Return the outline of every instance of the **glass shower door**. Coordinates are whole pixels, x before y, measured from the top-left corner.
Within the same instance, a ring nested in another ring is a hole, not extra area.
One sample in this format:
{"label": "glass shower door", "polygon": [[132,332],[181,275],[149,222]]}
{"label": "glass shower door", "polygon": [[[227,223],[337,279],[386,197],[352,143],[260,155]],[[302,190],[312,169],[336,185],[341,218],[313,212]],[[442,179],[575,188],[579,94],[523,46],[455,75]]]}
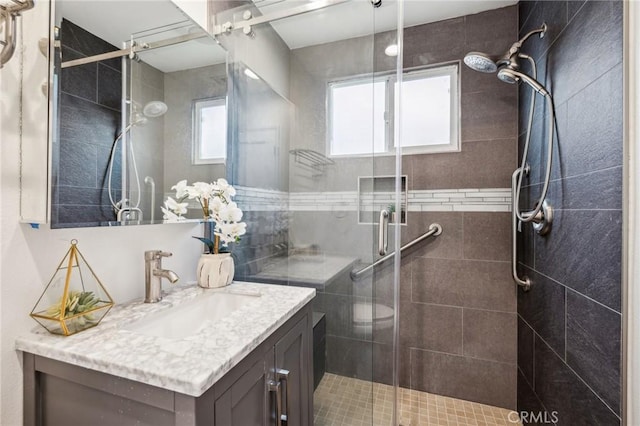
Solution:
{"label": "glass shower door", "polygon": [[[395,203],[400,192],[396,187],[397,162],[393,134],[394,82],[397,58],[388,47],[396,42],[397,3],[388,3],[377,9],[370,1],[333,1],[321,2],[261,0],[239,9],[219,10],[215,16],[217,38],[229,53],[229,138],[227,176],[238,189],[238,203],[245,212],[248,233],[235,248],[237,280],[312,287],[317,291],[314,302],[314,424],[392,424],[394,420],[394,297],[397,278],[393,258],[378,267],[365,269],[381,258],[379,243],[386,239],[387,253],[394,252],[394,230],[406,215]],[[380,234],[381,212],[386,212],[385,223]]]}

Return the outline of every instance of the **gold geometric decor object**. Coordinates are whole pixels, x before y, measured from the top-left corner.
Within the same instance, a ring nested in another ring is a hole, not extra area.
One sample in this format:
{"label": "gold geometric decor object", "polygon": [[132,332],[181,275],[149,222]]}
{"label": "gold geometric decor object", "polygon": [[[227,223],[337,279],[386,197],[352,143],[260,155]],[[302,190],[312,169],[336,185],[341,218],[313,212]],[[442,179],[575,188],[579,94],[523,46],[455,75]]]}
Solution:
{"label": "gold geometric decor object", "polygon": [[76,240],[71,240],[71,246],[59,265],[41,296],[32,311],[30,316],[51,333],[68,336],[83,330],[96,326],[103,318],[115,303],[78,249]]}

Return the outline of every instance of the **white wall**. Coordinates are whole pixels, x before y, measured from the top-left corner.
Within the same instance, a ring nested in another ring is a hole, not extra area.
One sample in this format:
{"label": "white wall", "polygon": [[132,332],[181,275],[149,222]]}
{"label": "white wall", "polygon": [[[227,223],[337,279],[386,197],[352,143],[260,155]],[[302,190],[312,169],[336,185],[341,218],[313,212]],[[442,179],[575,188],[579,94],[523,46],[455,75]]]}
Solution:
{"label": "white wall", "polygon": [[[20,100],[19,92],[21,52],[19,47],[13,58],[0,72],[0,292],[0,425],[5,426],[17,426],[22,424],[22,374],[20,354],[13,349],[15,336],[30,331],[36,324],[28,315],[68,247],[69,239],[78,239],[80,249],[117,303],[143,296],[144,276],[143,250],[160,249],[173,252],[174,256],[164,261],[164,265],[178,274],[182,282],[195,280],[196,262],[203,247],[190,236],[202,234],[201,226],[190,224],[160,225],[119,228],[92,228],[61,230],[32,229],[27,225],[19,224],[19,182],[20,138],[19,124]],[[33,52],[37,47],[37,34],[47,30],[48,22],[48,1],[36,2],[36,9],[24,13],[27,30],[24,34],[25,52]],[[31,67],[25,62],[24,76],[31,82],[40,81],[46,71],[39,67]],[[22,141],[25,146],[34,142],[26,138]]]}

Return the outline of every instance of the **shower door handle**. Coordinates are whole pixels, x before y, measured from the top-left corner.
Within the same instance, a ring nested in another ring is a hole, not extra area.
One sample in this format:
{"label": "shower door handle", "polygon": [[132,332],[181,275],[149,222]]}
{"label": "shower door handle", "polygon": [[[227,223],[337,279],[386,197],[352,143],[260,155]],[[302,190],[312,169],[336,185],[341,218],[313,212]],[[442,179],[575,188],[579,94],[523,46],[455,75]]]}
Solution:
{"label": "shower door handle", "polygon": [[386,209],[380,210],[379,223],[378,248],[379,253],[382,257],[387,254],[388,244],[388,233],[389,213]]}

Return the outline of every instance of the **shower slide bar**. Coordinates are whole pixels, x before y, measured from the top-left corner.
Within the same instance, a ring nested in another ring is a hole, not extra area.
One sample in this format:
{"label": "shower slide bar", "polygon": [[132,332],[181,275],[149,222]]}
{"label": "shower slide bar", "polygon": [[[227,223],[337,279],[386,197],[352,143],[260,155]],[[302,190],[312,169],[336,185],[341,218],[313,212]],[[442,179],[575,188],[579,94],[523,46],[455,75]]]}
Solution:
{"label": "shower slide bar", "polygon": [[250,13],[246,15],[247,19],[236,23],[226,22],[220,25],[214,25],[212,34],[215,36],[225,33],[229,33],[234,30],[242,29],[247,35],[251,34],[251,27],[253,26],[276,21],[303,14],[347,2],[352,0],[317,0],[299,6],[295,6],[289,9],[278,11],[267,15],[252,17]]}
{"label": "shower slide bar", "polygon": [[[412,247],[422,241],[432,236],[438,236],[444,231],[441,225],[437,223],[434,223],[429,226],[429,230],[425,233],[406,244],[400,248],[400,253]],[[352,281],[359,281],[370,271],[394,257],[395,252],[392,252],[379,259],[375,262],[358,271],[352,271],[350,275]]]}
{"label": "shower slide bar", "polygon": [[198,33],[183,35],[153,42],[138,44],[134,43],[132,47],[95,55],[83,58],[67,61],[61,63],[61,68],[66,68],[100,61],[125,56],[134,57],[137,52],[147,51],[177,44],[199,39],[207,36],[207,34],[203,31]]}

